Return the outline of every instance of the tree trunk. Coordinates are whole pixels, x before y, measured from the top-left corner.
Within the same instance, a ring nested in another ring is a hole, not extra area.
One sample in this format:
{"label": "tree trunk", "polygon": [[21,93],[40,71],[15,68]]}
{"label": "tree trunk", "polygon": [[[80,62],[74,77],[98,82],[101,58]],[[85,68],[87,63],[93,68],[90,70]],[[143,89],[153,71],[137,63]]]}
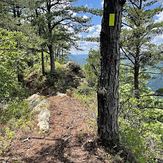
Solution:
{"label": "tree trunk", "polygon": [[50,73],[52,76],[55,75],[55,60],[54,53],[53,44],[52,35],[53,37],[52,30],[53,30],[52,25],[52,18],[51,13],[52,15],[51,11],[52,7],[51,2],[53,1],[49,0],[51,1],[45,1],[47,2],[46,4],[47,12],[47,16],[48,30],[48,43],[49,41],[48,47],[50,55],[50,64],[51,70],[50,68]]}
{"label": "tree trunk", "polygon": [[[140,67],[140,43],[138,42],[136,46],[136,53],[134,67],[134,97],[138,99],[139,99],[140,95],[139,88],[139,75],[140,71],[139,73]],[[139,34],[137,37],[138,41],[139,40],[141,36]]]}
{"label": "tree trunk", "polygon": [[50,55],[50,74],[53,75],[55,74],[55,60],[53,46],[52,45],[48,45],[48,47]]}
{"label": "tree trunk", "polygon": [[[100,36],[100,40],[101,66],[101,72],[98,85],[98,90],[97,94],[98,98],[98,135],[104,145],[106,145],[112,147],[118,144],[119,144],[118,118],[119,102],[119,74],[120,54],[119,41],[121,25],[122,9],[122,7],[125,2],[126,1],[114,0],[105,0],[104,3],[104,10],[103,14],[102,27]],[[114,15],[111,16],[110,14],[115,14],[115,23],[112,17],[114,17]]]}
{"label": "tree trunk", "polygon": [[139,67],[138,63],[135,63],[134,70],[134,94],[135,98],[139,99]]}
{"label": "tree trunk", "polygon": [[44,53],[43,48],[41,52],[41,56],[42,64],[41,62],[42,66],[42,75],[45,75],[45,70],[44,57]]}
{"label": "tree trunk", "polygon": [[20,66],[20,62],[18,60],[17,62],[17,78],[18,82],[22,83],[24,86],[24,75],[22,71]]}

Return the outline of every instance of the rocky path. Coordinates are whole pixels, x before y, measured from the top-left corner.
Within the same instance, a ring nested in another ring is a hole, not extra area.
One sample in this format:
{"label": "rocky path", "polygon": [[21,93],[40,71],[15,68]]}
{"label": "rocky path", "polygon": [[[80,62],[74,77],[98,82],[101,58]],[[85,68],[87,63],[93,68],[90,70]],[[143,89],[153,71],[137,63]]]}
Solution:
{"label": "rocky path", "polygon": [[12,142],[11,147],[6,156],[6,163],[9,162],[14,163],[12,162],[29,163],[107,163],[111,162],[111,156],[105,153],[101,148],[97,147],[94,135],[96,135],[91,131],[89,123],[90,119],[90,110],[82,106],[79,101],[71,97],[65,96],[53,96],[48,98],[50,105],[50,128],[48,133],[44,134],[39,132],[36,124],[35,128],[25,132],[20,130],[17,134],[16,139]]}

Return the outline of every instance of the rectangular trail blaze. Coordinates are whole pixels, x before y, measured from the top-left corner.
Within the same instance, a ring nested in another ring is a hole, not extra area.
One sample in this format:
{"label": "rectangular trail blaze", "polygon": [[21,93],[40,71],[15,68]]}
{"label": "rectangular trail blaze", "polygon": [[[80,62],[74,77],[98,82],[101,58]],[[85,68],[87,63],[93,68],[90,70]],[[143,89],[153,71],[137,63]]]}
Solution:
{"label": "rectangular trail blaze", "polygon": [[109,15],[109,26],[114,26],[115,24],[115,15],[116,14],[112,13],[110,14]]}

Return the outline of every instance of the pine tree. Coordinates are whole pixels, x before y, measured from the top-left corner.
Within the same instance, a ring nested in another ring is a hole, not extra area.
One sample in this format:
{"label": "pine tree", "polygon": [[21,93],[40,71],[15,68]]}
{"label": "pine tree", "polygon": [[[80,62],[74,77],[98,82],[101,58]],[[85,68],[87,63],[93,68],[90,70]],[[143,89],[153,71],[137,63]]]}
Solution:
{"label": "pine tree", "polygon": [[119,101],[119,95],[118,91],[119,87],[119,72],[120,56],[120,52],[119,41],[121,25],[122,9],[125,2],[126,1],[112,0],[104,0],[104,7],[102,23],[102,27],[100,37],[100,41],[101,47],[100,51],[101,55],[101,71],[98,88],[98,134],[100,139],[102,140],[103,144],[110,146],[108,147],[113,147],[119,143],[118,119]]}
{"label": "pine tree", "polygon": [[39,2],[37,1],[31,2],[34,4],[31,8],[32,18],[32,24],[35,25],[39,26],[39,29],[41,33],[41,37],[47,42],[45,44],[48,50],[47,50],[50,56],[50,62],[51,70],[50,72],[53,76],[55,73],[55,48],[59,40],[60,41],[69,42],[74,45],[77,38],[76,35],[82,30],[85,28],[87,23],[89,19],[81,17],[82,16],[76,16],[73,12],[77,10],[72,5],[73,0],[63,0],[59,1],[55,0],[56,1],[48,0],[44,0]]}
{"label": "pine tree", "polygon": [[159,22],[155,21],[155,17],[159,12],[163,11],[163,8],[158,3],[156,0],[146,1],[147,0],[142,0],[134,1],[130,0],[128,4],[126,5],[124,15],[124,25],[128,27],[129,28],[124,28],[121,35],[121,48],[123,56],[127,59],[130,67],[132,67],[133,75],[133,86],[134,96],[137,98],[141,97],[140,96],[140,84],[141,76],[144,76],[144,73],[148,72],[147,67],[151,68],[157,64],[160,60],[161,54],[161,52],[156,44],[152,42],[152,39],[163,31],[163,22]]}

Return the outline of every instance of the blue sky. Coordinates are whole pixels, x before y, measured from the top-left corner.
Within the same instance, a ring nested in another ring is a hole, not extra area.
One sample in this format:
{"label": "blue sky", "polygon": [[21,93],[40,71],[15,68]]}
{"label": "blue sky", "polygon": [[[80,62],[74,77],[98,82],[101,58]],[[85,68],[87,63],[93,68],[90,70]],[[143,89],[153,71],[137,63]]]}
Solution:
{"label": "blue sky", "polygon": [[[99,35],[101,28],[101,17],[97,16],[94,16],[90,14],[84,14],[84,16],[91,16],[91,27],[89,28],[87,33],[81,33],[80,36],[83,37],[95,37],[99,36]],[[78,44],[80,48],[82,51],[77,50],[73,48],[72,47],[71,54],[79,55],[77,54],[88,54],[90,49],[92,48],[95,49],[99,48],[99,44],[97,43],[89,42],[79,41]],[[77,6],[86,6],[90,8],[102,8],[102,0],[79,0],[74,4]],[[159,44],[163,43],[163,34],[161,34],[153,39],[153,42]],[[163,21],[163,12],[160,13],[160,14],[156,16],[156,21]],[[158,4],[162,3],[163,5],[163,1],[162,0],[158,0]]]}
{"label": "blue sky", "polygon": [[[97,8],[101,9],[102,7],[102,0],[79,0],[75,2],[75,5],[80,6],[85,6],[89,8]],[[93,16],[92,20],[92,24],[97,25],[95,24],[100,24],[101,22],[101,18],[97,16]],[[86,14],[84,15],[89,15],[90,17],[90,14]]]}
{"label": "blue sky", "polygon": [[[84,14],[84,16],[90,17],[92,18],[90,23],[91,25],[91,26],[88,31],[87,33],[81,33],[80,36],[83,37],[87,37],[98,36],[101,29],[101,25],[100,27],[101,21],[101,17],[92,15],[93,14]],[[98,43],[90,42],[79,41],[78,44],[81,50],[82,48],[82,51],[77,50],[73,48],[72,47],[71,53],[76,55],[79,54],[88,54],[88,53],[91,48],[96,49],[99,47]],[[77,0],[79,1],[75,2],[75,6],[85,6],[89,8],[102,8],[102,0]]]}

